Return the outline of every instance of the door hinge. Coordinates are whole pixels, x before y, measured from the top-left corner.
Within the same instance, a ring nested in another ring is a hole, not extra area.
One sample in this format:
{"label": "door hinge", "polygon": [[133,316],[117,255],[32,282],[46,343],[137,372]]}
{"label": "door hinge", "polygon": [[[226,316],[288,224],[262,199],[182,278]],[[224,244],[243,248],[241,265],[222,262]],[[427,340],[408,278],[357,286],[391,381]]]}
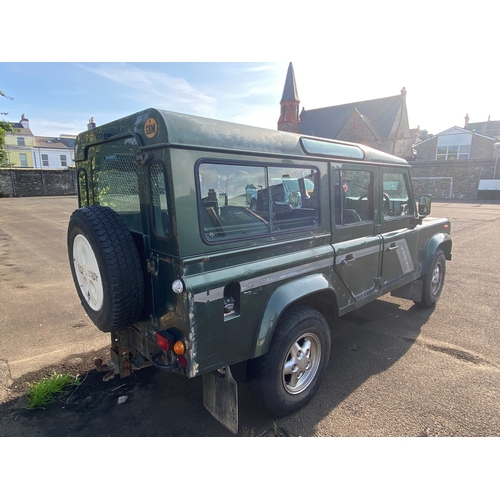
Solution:
{"label": "door hinge", "polygon": [[145,166],[153,159],[153,155],[152,153],[148,153],[144,154],[141,152],[137,152],[134,157],[134,160],[137,165],[141,166]]}
{"label": "door hinge", "polygon": [[156,260],[154,260],[146,259],[146,268],[147,272],[152,273],[150,274],[156,275],[157,273],[157,269]]}

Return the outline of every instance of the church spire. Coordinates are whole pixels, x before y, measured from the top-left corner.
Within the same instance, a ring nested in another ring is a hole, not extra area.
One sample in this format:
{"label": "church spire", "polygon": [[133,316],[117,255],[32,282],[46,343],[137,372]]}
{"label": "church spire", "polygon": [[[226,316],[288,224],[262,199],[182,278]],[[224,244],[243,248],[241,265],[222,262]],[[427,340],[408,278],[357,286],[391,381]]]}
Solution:
{"label": "church spire", "polygon": [[300,101],[297,90],[293,67],[292,63],[290,62],[287,73],[282,98],[280,102],[281,110],[280,116],[278,122],[278,130],[300,133],[300,128],[299,105]]}

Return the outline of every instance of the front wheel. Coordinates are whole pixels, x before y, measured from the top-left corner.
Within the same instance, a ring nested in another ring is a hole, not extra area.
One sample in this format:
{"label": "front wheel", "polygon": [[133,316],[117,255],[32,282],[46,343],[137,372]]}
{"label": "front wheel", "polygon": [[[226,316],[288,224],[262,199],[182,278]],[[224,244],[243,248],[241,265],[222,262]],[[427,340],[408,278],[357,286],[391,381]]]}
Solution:
{"label": "front wheel", "polygon": [[436,304],[443,289],[446,270],[446,262],[444,254],[442,250],[438,250],[435,255],[432,265],[427,274],[421,279],[423,283],[422,292],[422,301],[414,301],[418,306],[424,308],[428,308],[432,307]]}
{"label": "front wheel", "polygon": [[279,322],[267,353],[261,357],[253,359],[248,362],[248,377],[250,390],[257,399],[273,414],[280,417],[295,412],[309,402],[318,388],[324,376],[329,360],[331,343],[329,327],[324,317],[314,308],[307,306],[300,306],[286,313]]}

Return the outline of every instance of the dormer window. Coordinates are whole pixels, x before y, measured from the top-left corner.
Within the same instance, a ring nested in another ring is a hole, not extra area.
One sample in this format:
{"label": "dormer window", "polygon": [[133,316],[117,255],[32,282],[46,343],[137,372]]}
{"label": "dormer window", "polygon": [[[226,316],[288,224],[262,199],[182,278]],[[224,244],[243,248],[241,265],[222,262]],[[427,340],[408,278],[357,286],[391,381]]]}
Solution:
{"label": "dormer window", "polygon": [[444,134],[438,137],[436,156],[436,160],[465,160],[469,159],[471,147],[472,137],[472,133],[456,132],[451,132],[453,133]]}
{"label": "dormer window", "polygon": [[23,137],[17,137],[17,145],[20,146],[25,146],[25,138]]}

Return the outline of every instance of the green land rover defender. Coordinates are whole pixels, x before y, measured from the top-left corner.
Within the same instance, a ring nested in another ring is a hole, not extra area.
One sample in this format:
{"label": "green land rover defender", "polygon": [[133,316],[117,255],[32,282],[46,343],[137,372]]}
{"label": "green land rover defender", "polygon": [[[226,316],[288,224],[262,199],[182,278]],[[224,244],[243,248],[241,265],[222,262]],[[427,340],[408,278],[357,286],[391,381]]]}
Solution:
{"label": "green land rover defender", "polygon": [[450,221],[430,218],[431,196],[414,197],[409,164],[404,160],[362,145],[281,132],[158,110],[149,109],[79,134],[76,143],[79,207],[70,217],[67,239],[69,258],[76,288],[85,311],[100,330],[111,333],[111,360],[103,369],[109,370],[105,377],[130,375],[130,370],[150,366],[192,377],[203,376],[205,407],[233,433],[238,430],[238,391],[229,367],[246,360],[249,389],[277,417],[299,410],[312,398],[324,375],[330,356],[330,327],[333,319],[388,293],[411,300],[423,307],[433,307],[443,288],[446,261],[451,259]]}

